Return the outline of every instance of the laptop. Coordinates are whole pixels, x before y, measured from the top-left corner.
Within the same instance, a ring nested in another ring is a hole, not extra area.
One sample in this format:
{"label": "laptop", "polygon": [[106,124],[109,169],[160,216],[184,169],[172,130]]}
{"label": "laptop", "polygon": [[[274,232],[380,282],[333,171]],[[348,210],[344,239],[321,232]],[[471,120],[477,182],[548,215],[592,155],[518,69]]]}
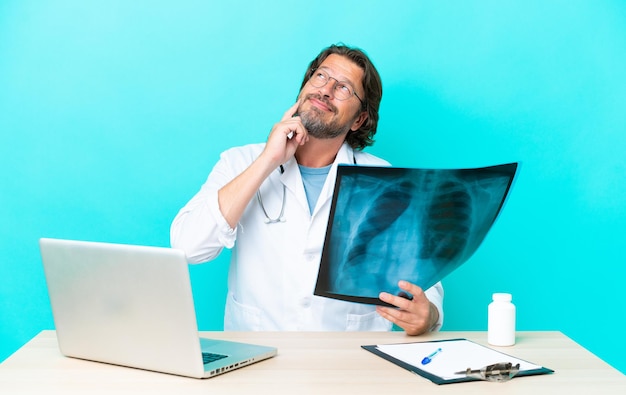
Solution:
{"label": "laptop", "polygon": [[64,356],[195,378],[209,378],[277,355],[277,349],[273,347],[204,338],[199,337],[187,261],[183,251],[167,248],[43,238],[39,241],[42,259],[60,351]]}

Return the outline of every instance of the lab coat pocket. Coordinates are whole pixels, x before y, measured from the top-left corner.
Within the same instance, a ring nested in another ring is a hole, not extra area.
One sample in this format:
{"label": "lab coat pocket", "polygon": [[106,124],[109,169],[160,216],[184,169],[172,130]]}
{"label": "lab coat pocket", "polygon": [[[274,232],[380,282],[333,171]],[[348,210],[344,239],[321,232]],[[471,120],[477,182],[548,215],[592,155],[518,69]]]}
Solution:
{"label": "lab coat pocket", "polygon": [[261,310],[252,306],[243,304],[237,301],[233,293],[229,293],[226,308],[224,322],[225,330],[254,331],[259,331],[264,329],[261,326]]}
{"label": "lab coat pocket", "polygon": [[380,316],[376,311],[372,311],[364,314],[348,314],[346,322],[346,331],[387,331],[391,327],[391,323]]}

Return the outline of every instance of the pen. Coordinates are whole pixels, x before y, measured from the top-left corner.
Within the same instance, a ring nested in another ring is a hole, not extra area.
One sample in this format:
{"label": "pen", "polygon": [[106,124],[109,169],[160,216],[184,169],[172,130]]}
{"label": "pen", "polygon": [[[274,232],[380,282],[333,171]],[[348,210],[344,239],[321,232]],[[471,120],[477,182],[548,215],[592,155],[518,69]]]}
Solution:
{"label": "pen", "polygon": [[421,362],[422,365],[425,365],[431,362],[433,358],[441,352],[442,352],[442,348],[439,348],[429,355],[423,358]]}

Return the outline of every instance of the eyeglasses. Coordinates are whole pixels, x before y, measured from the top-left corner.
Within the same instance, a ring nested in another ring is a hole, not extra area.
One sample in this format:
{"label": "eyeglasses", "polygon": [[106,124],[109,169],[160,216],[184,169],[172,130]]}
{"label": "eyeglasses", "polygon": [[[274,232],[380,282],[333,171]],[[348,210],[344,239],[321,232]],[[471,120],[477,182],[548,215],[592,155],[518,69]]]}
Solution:
{"label": "eyeglasses", "polygon": [[335,78],[330,76],[325,70],[317,69],[313,71],[309,81],[313,87],[320,88],[324,86],[333,78],[336,82],[333,88],[334,97],[338,100],[342,101],[347,100],[354,96],[364,105],[363,101],[356,93],[354,89],[349,82],[345,81],[340,81]]}

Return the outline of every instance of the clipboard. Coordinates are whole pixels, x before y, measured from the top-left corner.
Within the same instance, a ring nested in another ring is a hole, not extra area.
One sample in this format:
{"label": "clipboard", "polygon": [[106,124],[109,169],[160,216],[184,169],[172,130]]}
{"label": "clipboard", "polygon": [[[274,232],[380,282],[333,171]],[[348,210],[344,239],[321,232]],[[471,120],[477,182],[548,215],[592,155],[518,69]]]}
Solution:
{"label": "clipboard", "polygon": [[[362,348],[384,359],[425,378],[438,385],[474,381],[479,381],[480,379],[459,373],[469,368],[478,369],[491,364],[505,362],[520,363],[519,371],[514,377],[547,374],[555,373],[551,369],[523,360],[463,338],[445,340],[381,345],[363,345]],[[430,360],[424,364],[426,358]]]}

